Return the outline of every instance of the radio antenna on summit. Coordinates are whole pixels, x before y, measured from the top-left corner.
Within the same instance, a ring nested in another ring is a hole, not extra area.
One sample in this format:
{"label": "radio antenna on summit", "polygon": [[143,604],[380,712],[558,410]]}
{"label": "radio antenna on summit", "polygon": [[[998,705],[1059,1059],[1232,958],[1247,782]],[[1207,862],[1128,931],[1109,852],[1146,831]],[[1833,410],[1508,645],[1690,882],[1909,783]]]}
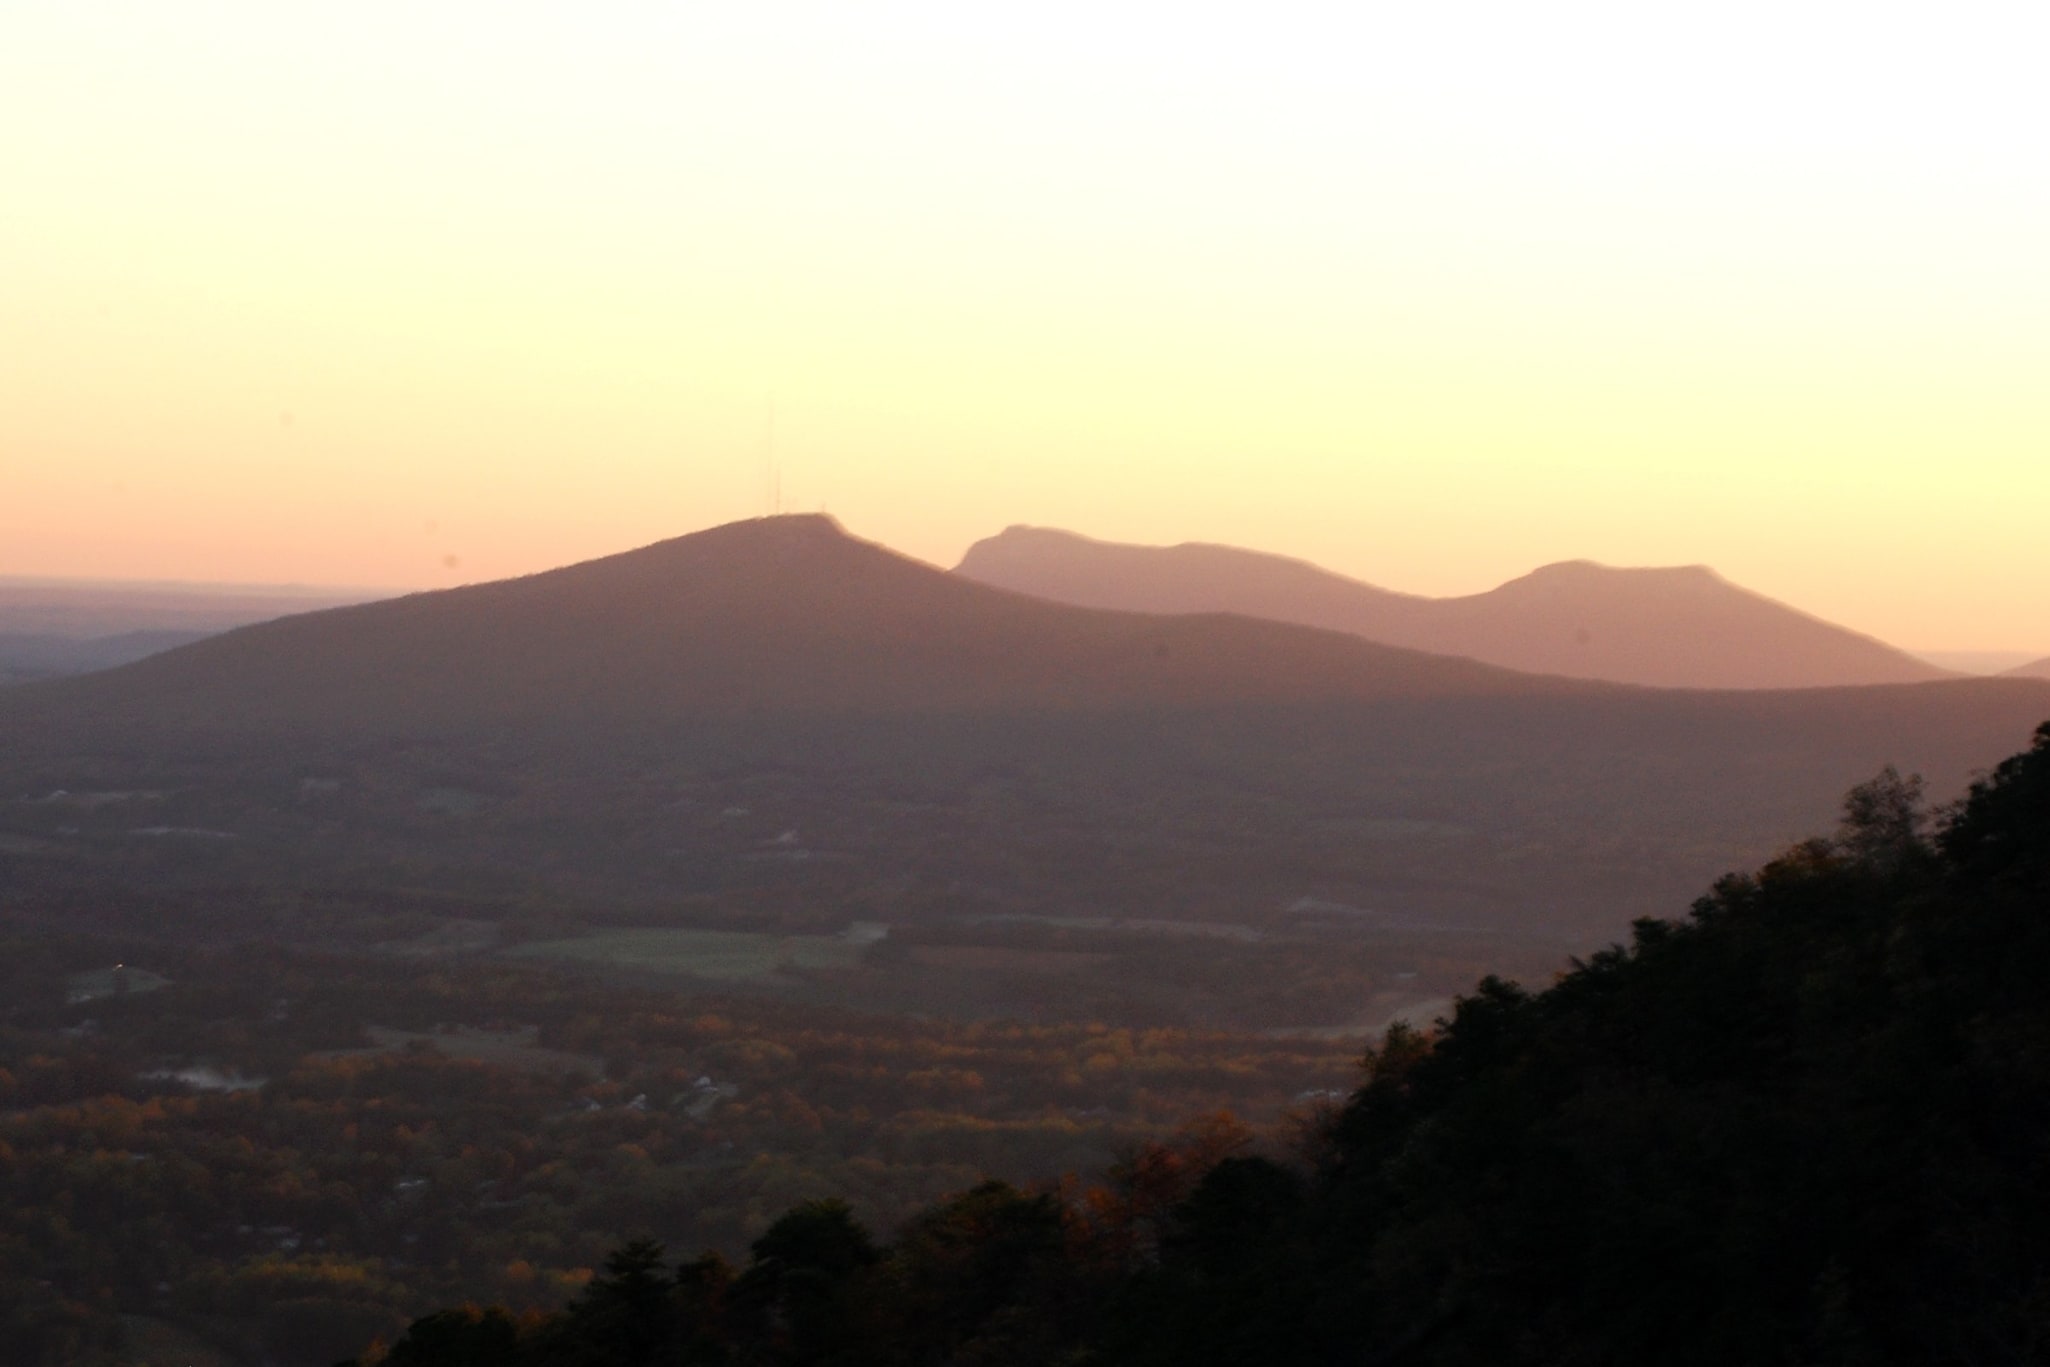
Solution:
{"label": "radio antenna on summit", "polygon": [[777,467],[775,452],[777,409],[777,398],[772,394],[769,399],[763,440],[765,517],[779,515],[781,510],[780,472]]}

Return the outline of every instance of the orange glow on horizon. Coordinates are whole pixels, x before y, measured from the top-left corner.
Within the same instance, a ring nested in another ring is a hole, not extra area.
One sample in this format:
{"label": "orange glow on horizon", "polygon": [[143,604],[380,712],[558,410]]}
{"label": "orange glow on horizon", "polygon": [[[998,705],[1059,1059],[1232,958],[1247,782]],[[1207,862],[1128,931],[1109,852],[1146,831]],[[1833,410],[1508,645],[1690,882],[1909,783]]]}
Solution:
{"label": "orange glow on horizon", "polygon": [[2050,91],[2033,71],[2050,19],[2001,5],[1915,18],[1858,7],[1740,4],[1686,17],[1611,3],[1341,15],[1048,5],[1006,14],[930,4],[558,7],[24,4],[0,19],[0,574],[429,586],[544,569],[765,511],[775,470],[786,509],[831,511],[852,532],[939,564],[1014,521],[1139,542],[1214,541],[1284,552],[1392,589],[1473,593],[1556,559],[1711,564],[1731,580],[1907,648],[2050,651],[2050,255]]}

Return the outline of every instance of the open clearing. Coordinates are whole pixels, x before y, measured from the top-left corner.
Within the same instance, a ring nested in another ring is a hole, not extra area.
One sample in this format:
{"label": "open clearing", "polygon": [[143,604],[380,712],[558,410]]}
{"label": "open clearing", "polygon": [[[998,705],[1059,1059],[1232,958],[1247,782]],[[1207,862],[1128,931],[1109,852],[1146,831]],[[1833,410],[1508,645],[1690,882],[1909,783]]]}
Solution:
{"label": "open clearing", "polygon": [[1016,949],[999,947],[942,945],[914,947],[910,953],[911,960],[918,966],[959,971],[984,971],[1044,974],[1063,974],[1084,972],[1114,961],[1115,955],[1090,952]]}
{"label": "open clearing", "polygon": [[67,1003],[78,1004],[106,998],[154,992],[170,985],[170,979],[143,969],[117,965],[110,968],[72,974],[67,979]]}
{"label": "open clearing", "polygon": [[867,945],[839,936],[778,936],[760,933],[672,929],[632,929],[601,932],[579,938],[522,944],[506,952],[511,956],[611,968],[730,980],[764,978],[784,969],[844,969],[856,967]]}
{"label": "open clearing", "polygon": [[496,922],[453,918],[438,922],[433,929],[409,939],[380,942],[372,947],[377,952],[412,958],[447,956],[487,950],[496,946],[503,932]]}
{"label": "open clearing", "polygon": [[468,1027],[430,1032],[411,1032],[370,1025],[365,1032],[374,1043],[368,1048],[326,1051],[311,1056],[320,1059],[366,1057],[402,1051],[410,1047],[427,1047],[448,1058],[483,1063],[520,1071],[550,1074],[581,1072],[594,1077],[603,1077],[603,1059],[538,1046],[538,1030],[533,1027],[510,1030],[486,1030]]}

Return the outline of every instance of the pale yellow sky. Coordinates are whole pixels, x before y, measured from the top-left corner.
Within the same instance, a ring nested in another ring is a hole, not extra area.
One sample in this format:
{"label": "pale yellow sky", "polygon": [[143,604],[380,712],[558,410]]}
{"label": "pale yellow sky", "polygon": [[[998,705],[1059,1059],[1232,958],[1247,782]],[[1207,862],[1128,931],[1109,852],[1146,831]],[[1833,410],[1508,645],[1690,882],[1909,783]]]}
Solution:
{"label": "pale yellow sky", "polygon": [[1141,541],[1212,540],[1286,551],[1399,590],[1471,592],[1553,559],[1712,564],[1737,581],[1910,648],[2050,649],[2050,88],[2038,70],[2050,28],[2041,6],[1787,4],[1312,6],[774,4],[0,4],[0,573],[432,585],[538,569],[762,512],[772,458],[789,508],[828,508],[853,531],[942,564],[1011,521]]}

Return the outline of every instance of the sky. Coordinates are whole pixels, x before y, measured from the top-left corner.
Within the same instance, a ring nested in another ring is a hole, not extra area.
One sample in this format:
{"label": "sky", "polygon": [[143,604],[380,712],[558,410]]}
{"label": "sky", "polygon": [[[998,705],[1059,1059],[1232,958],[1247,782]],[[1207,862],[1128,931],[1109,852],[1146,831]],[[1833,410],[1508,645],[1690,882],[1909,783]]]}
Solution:
{"label": "sky", "polygon": [[2050,81],[2050,10],[2025,4],[1067,5],[695,3],[0,3],[0,574],[432,587],[531,571],[766,512],[828,510],[854,533],[939,564],[1012,522],[1142,542],[1215,541],[1295,554],[1388,588],[1472,593],[1556,559],[1710,564],[1735,581],[1912,649],[2050,650]]}

